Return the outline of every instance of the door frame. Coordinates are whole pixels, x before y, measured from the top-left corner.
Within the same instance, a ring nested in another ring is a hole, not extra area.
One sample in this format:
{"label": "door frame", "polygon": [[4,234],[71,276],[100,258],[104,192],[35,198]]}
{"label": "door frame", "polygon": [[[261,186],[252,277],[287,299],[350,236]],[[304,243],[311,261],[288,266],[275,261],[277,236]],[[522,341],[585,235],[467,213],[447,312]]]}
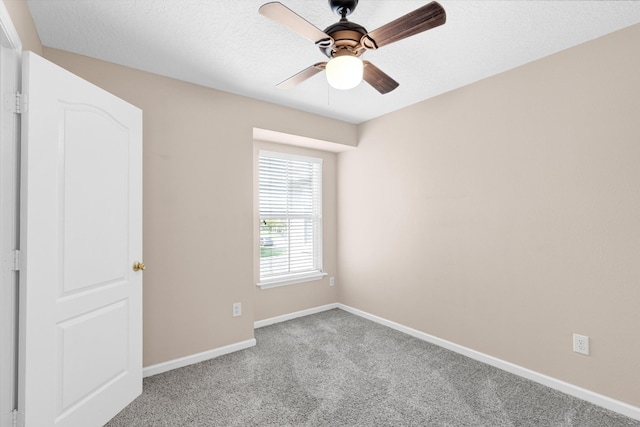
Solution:
{"label": "door frame", "polygon": [[2,354],[0,361],[0,426],[11,425],[14,413],[17,408],[17,340],[18,324],[17,320],[18,294],[18,271],[14,270],[14,251],[19,246],[19,189],[20,185],[19,172],[20,123],[18,114],[14,111],[15,95],[19,90],[20,85],[22,45],[17,32],[4,3],[0,1],[0,163],[0,294],[0,347]]}

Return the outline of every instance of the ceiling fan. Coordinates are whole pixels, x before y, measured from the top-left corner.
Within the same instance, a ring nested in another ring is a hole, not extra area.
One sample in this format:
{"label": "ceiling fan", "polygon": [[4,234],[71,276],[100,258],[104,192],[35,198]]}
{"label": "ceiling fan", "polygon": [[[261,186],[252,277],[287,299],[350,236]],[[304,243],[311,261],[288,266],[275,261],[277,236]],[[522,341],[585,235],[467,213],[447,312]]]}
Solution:
{"label": "ceiling fan", "polygon": [[340,21],[328,27],[323,31],[318,28],[279,2],[269,2],[259,7],[259,13],[287,27],[316,44],[330,60],[316,63],[278,84],[277,87],[287,89],[295,86],[325,69],[330,86],[340,89],[349,89],[358,85],[363,79],[379,92],[385,94],[395,89],[400,84],[368,61],[361,61],[360,56],[367,50],[373,50],[444,24],[446,20],[445,10],[439,3],[433,1],[370,32],[361,25],[348,21],[347,17],[355,10],[359,0],[329,0],[330,8],[340,16]]}

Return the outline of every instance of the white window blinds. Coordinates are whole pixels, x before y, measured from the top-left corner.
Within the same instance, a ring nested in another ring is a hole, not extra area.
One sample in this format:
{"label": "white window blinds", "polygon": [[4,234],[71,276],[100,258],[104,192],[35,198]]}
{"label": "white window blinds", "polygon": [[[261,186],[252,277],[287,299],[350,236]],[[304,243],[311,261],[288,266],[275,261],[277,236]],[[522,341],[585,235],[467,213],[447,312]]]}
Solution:
{"label": "white window blinds", "polygon": [[260,282],[286,280],[293,277],[322,272],[322,159],[292,155],[283,153],[259,151],[259,205],[260,227]]}

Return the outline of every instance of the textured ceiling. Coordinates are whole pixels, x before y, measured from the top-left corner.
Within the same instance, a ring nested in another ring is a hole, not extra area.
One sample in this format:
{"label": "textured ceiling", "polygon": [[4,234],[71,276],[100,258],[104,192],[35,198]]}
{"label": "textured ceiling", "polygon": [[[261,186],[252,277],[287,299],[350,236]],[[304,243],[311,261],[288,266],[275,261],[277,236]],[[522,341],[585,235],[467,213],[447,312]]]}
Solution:
{"label": "textured ceiling", "polygon": [[[359,123],[485,78],[617,30],[640,22],[640,1],[467,1],[439,0],[447,14],[447,24],[365,54],[363,58],[369,60],[401,84],[397,89],[382,96],[366,83],[345,92],[329,87],[322,72],[294,88],[286,90],[275,88],[276,84],[303,69],[325,58],[311,42],[259,14],[258,9],[266,0],[27,0],[43,45],[93,57],[170,77],[355,123]],[[360,0],[358,7],[348,19],[362,25],[370,31],[425,4],[428,0]],[[321,29],[339,20],[329,8],[327,0],[281,0],[285,5]]]}

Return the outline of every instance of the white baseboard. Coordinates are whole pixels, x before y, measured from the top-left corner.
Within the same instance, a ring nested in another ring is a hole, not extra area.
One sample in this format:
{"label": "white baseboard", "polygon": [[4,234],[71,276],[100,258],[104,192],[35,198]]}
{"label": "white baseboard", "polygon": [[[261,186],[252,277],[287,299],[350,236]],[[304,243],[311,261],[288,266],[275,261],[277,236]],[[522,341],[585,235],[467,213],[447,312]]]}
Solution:
{"label": "white baseboard", "polygon": [[143,377],[147,377],[190,365],[221,356],[227,354],[255,346],[257,341],[254,339],[244,341],[222,347],[191,355],[153,365],[143,368]]}
{"label": "white baseboard", "polygon": [[[340,303],[334,303],[254,322],[254,329],[337,308],[391,328],[427,342],[431,343],[519,376],[626,416],[636,420],[640,420],[640,408],[611,398],[540,373],[434,336]],[[217,357],[226,354],[245,349],[256,345],[256,339],[251,339],[245,341],[154,365],[143,368],[143,377],[147,377]]]}
{"label": "white baseboard", "polygon": [[535,382],[621,414],[640,421],[640,408],[611,398],[574,385],[511,363],[477,351],[405,326],[368,313],[343,304],[336,304],[340,309],[383,325],[463,355]]}
{"label": "white baseboard", "polygon": [[333,309],[339,308],[339,303],[333,303],[300,311],[270,318],[254,322],[254,329],[256,329],[278,323],[309,315],[314,314]]}

